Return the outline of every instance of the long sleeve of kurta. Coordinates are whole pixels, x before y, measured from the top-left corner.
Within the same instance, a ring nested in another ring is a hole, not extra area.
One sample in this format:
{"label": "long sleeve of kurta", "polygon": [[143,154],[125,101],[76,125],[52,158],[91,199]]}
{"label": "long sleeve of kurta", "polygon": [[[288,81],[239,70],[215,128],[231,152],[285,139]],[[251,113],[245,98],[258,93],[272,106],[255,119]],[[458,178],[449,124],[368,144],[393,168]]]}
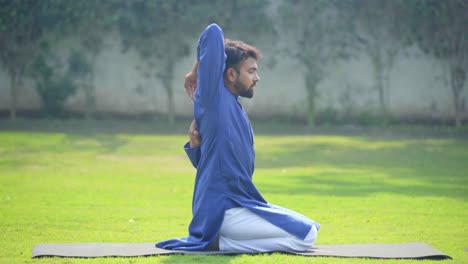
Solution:
{"label": "long sleeve of kurta", "polygon": [[[197,169],[194,186],[192,205],[192,219],[189,226],[189,236],[158,242],[157,246],[164,249],[181,250],[205,250],[209,244],[216,240],[224,217],[224,212],[229,209],[237,207],[244,207],[268,221],[300,239],[304,239],[310,230],[311,225],[292,215],[280,213],[272,209],[256,188],[252,180],[255,159],[253,130],[247,115],[238,100],[238,96],[231,93],[224,83],[223,75],[225,67],[226,56],[224,48],[224,37],[223,32],[217,24],[211,24],[202,33],[197,44],[198,77],[194,103],[194,116],[201,139],[201,144],[198,150],[186,150],[191,162]],[[317,230],[320,225],[316,224]]]}
{"label": "long sleeve of kurta", "polygon": [[190,147],[189,142],[188,142],[184,145],[184,149],[192,164],[195,168],[197,168],[200,157],[201,152],[200,147]]}
{"label": "long sleeve of kurta", "polygon": [[226,56],[224,49],[224,38],[222,30],[215,24],[212,24],[205,29],[201,35],[197,47],[198,73],[196,96],[195,100],[204,107],[208,107],[212,105],[216,105],[220,101],[219,94],[222,87]]}

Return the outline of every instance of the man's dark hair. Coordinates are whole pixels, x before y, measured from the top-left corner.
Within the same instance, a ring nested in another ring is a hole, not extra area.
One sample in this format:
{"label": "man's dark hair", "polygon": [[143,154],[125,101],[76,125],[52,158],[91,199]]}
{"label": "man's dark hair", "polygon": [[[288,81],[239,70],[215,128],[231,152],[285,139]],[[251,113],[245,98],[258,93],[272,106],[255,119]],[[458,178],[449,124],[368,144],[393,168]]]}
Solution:
{"label": "man's dark hair", "polygon": [[234,68],[239,73],[239,67],[241,62],[246,59],[250,57],[256,60],[261,59],[261,54],[259,50],[255,47],[247,44],[241,41],[233,40],[225,38],[225,52],[227,56],[226,60],[226,64],[225,71],[229,68]]}

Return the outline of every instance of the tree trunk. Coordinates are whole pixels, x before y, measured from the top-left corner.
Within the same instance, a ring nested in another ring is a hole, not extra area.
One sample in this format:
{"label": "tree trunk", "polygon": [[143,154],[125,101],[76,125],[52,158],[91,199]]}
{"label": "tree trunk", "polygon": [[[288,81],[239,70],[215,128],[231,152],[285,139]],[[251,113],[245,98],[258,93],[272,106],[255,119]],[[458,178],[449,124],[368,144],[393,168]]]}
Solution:
{"label": "tree trunk", "polygon": [[[172,74],[168,73],[170,74],[164,74],[161,78],[162,83],[167,95],[168,103],[167,116],[167,120],[170,125],[173,125],[175,121],[175,112],[174,97],[173,93],[172,84],[171,85],[172,77],[171,79]],[[171,71],[172,68],[167,68],[167,71]]]}
{"label": "tree trunk", "polygon": [[10,101],[11,99],[10,106],[10,120],[14,121],[16,118],[16,74],[13,72],[11,72],[10,75]]}
{"label": "tree trunk", "polygon": [[306,119],[308,128],[309,127],[311,127],[315,126],[316,120],[316,101],[317,93],[316,88],[318,84],[318,83],[317,79],[312,76],[306,73],[305,82],[307,94],[307,115]]}
{"label": "tree trunk", "polygon": [[170,85],[166,87],[166,89],[168,96],[168,121],[170,125],[173,125],[175,121],[175,109],[173,91],[171,85]]}
{"label": "tree trunk", "polygon": [[19,87],[21,76],[21,70],[14,68],[13,68],[9,70],[10,76],[10,96],[11,100],[10,105],[10,120],[14,121],[15,119],[16,121],[17,103],[17,95]]}
{"label": "tree trunk", "polygon": [[95,60],[96,56],[94,54],[91,59],[90,66],[90,70],[88,78],[88,83],[86,84],[85,95],[85,101],[86,99],[85,106],[86,104],[85,112],[85,116],[86,120],[90,120],[94,118],[95,111],[96,105],[96,101],[95,88],[94,84],[95,78],[94,72]]}
{"label": "tree trunk", "polygon": [[451,86],[453,94],[454,107],[455,115],[455,124],[458,128],[462,126],[461,113],[462,109],[461,108],[461,100],[460,95],[464,85],[466,78],[466,71],[460,67],[455,67],[451,69],[450,74]]}
{"label": "tree trunk", "polygon": [[169,124],[173,125],[175,121],[175,114],[174,93],[172,87],[172,82],[174,74],[174,64],[171,60],[167,60],[169,61],[166,61],[166,66],[164,69],[164,71],[159,74],[161,80],[163,84],[163,86],[166,91],[167,96],[168,100],[167,119]]}
{"label": "tree trunk", "polygon": [[307,126],[310,127],[314,127],[316,123],[316,115],[315,102],[315,98],[309,94],[307,97],[308,99],[307,118]]}
{"label": "tree trunk", "polygon": [[384,88],[385,90],[384,81],[384,66],[382,65],[382,61],[380,55],[381,54],[375,54],[374,59],[373,57],[372,61],[374,65],[375,75],[376,87],[378,91],[379,95],[380,114],[383,122],[385,125],[387,122],[387,112],[385,98],[385,93]]}
{"label": "tree trunk", "polygon": [[398,49],[396,48],[389,48],[389,50],[387,50],[383,73],[383,90],[386,91],[384,101],[385,99],[385,110],[387,121],[391,118],[391,111],[390,109],[391,103],[390,99],[391,95],[391,75],[396,56],[398,53]]}

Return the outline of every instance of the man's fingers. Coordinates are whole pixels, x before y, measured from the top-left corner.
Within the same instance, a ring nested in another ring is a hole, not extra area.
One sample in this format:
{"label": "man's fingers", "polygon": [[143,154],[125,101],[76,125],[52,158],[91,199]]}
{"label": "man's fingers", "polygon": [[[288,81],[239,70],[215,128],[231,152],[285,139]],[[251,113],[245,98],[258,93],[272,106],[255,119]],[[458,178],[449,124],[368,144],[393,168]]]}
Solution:
{"label": "man's fingers", "polygon": [[197,130],[193,130],[195,131],[191,131],[191,135],[194,137],[197,137],[198,139],[199,135],[199,134]]}
{"label": "man's fingers", "polygon": [[194,98],[194,94],[196,89],[196,85],[195,84],[191,84],[187,83],[184,86],[185,90],[187,94],[192,100],[193,102]]}
{"label": "man's fingers", "polygon": [[193,101],[194,99],[194,90],[192,87],[189,91],[189,96]]}

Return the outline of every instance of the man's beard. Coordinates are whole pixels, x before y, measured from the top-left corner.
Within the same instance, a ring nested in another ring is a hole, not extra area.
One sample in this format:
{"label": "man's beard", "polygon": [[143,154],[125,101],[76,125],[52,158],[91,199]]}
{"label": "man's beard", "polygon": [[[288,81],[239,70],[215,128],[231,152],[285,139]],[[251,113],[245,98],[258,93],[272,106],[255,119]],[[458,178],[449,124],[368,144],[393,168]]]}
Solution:
{"label": "man's beard", "polygon": [[256,82],[255,82],[249,87],[248,87],[245,85],[237,78],[236,82],[234,83],[234,87],[238,93],[239,96],[247,98],[252,98],[254,94],[254,88],[253,88],[256,84]]}

